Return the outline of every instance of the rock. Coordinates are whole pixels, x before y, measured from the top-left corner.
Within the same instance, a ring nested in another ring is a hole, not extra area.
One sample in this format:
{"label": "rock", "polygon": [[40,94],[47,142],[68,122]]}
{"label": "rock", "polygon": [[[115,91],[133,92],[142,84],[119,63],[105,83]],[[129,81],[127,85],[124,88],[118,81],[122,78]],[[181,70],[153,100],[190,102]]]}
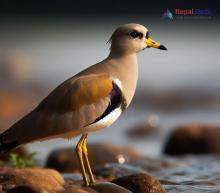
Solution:
{"label": "rock", "polygon": [[[107,163],[126,163],[132,160],[134,160],[140,157],[136,150],[133,149],[128,147],[124,147],[122,148],[115,145],[99,143],[94,143],[96,144],[92,144],[88,145],[88,147],[89,159],[92,167],[103,165]],[[74,148],[70,147],[72,148],[64,148],[53,151],[49,156],[46,162],[46,166],[45,167],[49,168],[53,168],[63,173],[64,172],[70,172],[77,171],[79,170],[78,161]]]}
{"label": "rock", "polygon": [[165,154],[173,155],[192,154],[201,154],[220,153],[220,126],[211,125],[193,124],[189,124],[180,127],[175,130],[170,136],[165,146],[164,151]]}
{"label": "rock", "polygon": [[1,168],[0,171],[0,183],[2,186],[3,191],[8,191],[13,188],[17,186],[21,186],[26,185],[33,187],[38,187],[40,192],[41,191],[45,191],[52,192],[61,191],[63,190],[64,180],[62,176],[56,171],[51,169],[31,168],[19,168],[21,169],[13,168]]}
{"label": "rock", "polygon": [[129,175],[131,176],[126,176],[113,180],[112,182],[129,190],[134,193],[166,193],[165,189],[162,186],[159,182],[158,180],[148,174],[138,173],[140,174]]}
{"label": "rock", "polygon": [[69,174],[65,174],[65,189],[67,189],[63,192],[61,193],[94,193],[98,192],[105,193],[115,193],[113,192],[120,193],[132,193],[124,188],[112,183],[106,181],[106,179],[101,178],[97,179],[96,183],[93,185],[88,186],[90,187],[86,187],[82,186],[83,182],[81,177],[80,179],[79,176],[77,173],[73,173]]}
{"label": "rock", "polygon": [[141,139],[145,139],[145,138],[154,134],[158,133],[160,129],[159,128],[159,119],[157,115],[151,115],[143,122],[142,122],[131,128],[127,131],[127,135],[130,137],[136,139],[134,138]]}
{"label": "rock", "polygon": [[42,192],[38,187],[29,186],[25,185],[20,185],[22,186],[17,186],[7,191],[7,193],[49,193],[46,191]]}
{"label": "rock", "polygon": [[124,188],[113,183],[107,182],[102,182],[97,183],[93,185],[91,185],[91,188],[95,190],[100,193],[132,193],[132,192]]}
{"label": "rock", "polygon": [[86,188],[90,190],[85,190],[76,186],[71,186],[73,187],[67,188],[68,189],[62,192],[58,192],[61,193],[99,193],[90,188]]}
{"label": "rock", "polygon": [[97,193],[96,191],[89,187],[85,187],[81,185],[83,185],[83,181],[82,176],[80,173],[66,173],[65,175],[64,173],[65,183],[65,187],[64,185],[65,190],[61,193]]}
{"label": "rock", "polygon": [[94,169],[94,173],[97,177],[101,177],[109,179],[114,179],[120,177],[129,175],[138,173],[142,173],[146,172],[143,170],[138,166],[134,166],[127,164],[121,164],[112,163],[108,164],[103,165],[105,166],[95,167]]}

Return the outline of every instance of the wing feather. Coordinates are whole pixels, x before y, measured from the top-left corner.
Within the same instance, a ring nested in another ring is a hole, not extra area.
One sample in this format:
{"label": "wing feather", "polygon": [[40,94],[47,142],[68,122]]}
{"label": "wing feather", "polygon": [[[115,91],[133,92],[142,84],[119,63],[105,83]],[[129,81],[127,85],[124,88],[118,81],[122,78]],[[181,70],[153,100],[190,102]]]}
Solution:
{"label": "wing feather", "polygon": [[108,74],[93,74],[90,75],[75,77],[66,81],[58,87],[41,102],[38,107],[3,133],[2,138],[3,142],[7,144],[16,141],[20,144],[27,143],[34,141],[50,138],[57,137],[61,135],[75,130],[78,135],[81,129],[86,126],[93,122],[104,113],[108,106],[110,102],[110,97],[109,95],[112,89],[112,81]]}
{"label": "wing feather", "polygon": [[92,104],[97,102],[101,99],[107,96],[111,92],[112,88],[112,81],[109,76],[108,74],[101,74],[97,75],[95,74],[91,74],[93,75],[88,75],[77,77],[72,80],[70,80],[63,84],[59,87],[55,89],[52,93],[41,102],[37,109],[39,111],[48,111],[60,113],[65,113],[79,110],[82,106]]}

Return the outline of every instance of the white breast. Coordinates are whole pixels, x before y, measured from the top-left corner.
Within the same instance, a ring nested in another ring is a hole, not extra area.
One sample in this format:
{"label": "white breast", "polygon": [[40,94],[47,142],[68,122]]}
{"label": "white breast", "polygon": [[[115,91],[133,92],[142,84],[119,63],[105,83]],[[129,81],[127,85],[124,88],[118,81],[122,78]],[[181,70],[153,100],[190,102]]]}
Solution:
{"label": "white breast", "polygon": [[85,128],[88,132],[94,131],[105,128],[109,126],[115,121],[116,121],[119,116],[120,116],[122,112],[120,107],[118,107],[106,116],[93,124],[90,125]]}

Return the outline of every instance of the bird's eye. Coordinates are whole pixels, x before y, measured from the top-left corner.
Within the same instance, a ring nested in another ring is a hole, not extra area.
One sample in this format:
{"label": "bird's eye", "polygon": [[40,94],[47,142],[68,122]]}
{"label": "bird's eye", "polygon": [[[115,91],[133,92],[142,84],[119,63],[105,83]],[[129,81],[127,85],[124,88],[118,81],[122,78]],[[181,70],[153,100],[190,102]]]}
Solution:
{"label": "bird's eye", "polygon": [[150,38],[149,37],[149,32],[147,32],[146,35],[146,39]]}
{"label": "bird's eye", "polygon": [[129,34],[129,35],[134,38],[135,38],[139,37],[140,39],[144,36],[142,35],[144,34],[134,31]]}
{"label": "bird's eye", "polygon": [[138,32],[134,32],[136,31],[130,33],[130,35],[131,37],[136,38],[138,37]]}

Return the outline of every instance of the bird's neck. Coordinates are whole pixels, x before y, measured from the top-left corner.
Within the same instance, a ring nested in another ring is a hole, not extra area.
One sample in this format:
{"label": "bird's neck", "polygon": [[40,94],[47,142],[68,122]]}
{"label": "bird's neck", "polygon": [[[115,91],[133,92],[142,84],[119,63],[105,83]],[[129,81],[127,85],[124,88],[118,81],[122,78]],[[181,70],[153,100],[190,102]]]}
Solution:
{"label": "bird's neck", "polygon": [[137,59],[137,53],[132,51],[126,50],[116,50],[111,48],[110,51],[111,49],[109,56],[107,57],[111,59],[120,58],[130,58]]}
{"label": "bird's neck", "polygon": [[123,85],[123,91],[125,94],[127,100],[127,104],[130,104],[131,100],[133,97],[136,87],[138,76],[138,72],[137,55],[136,53],[130,54],[120,55],[122,54],[116,54],[111,52],[108,57],[107,59],[111,61],[111,68],[114,73],[118,79],[122,81]]}
{"label": "bird's neck", "polygon": [[135,53],[126,54],[110,52],[109,56],[106,59],[106,60],[115,61],[111,63],[116,69],[120,69],[124,71],[126,71],[126,70],[131,72],[132,75],[132,73],[136,74],[138,69],[137,58],[137,54]]}
{"label": "bird's neck", "polygon": [[137,58],[137,53],[135,51],[127,49],[128,50],[124,49],[114,49],[110,48],[110,52],[108,58]]}

